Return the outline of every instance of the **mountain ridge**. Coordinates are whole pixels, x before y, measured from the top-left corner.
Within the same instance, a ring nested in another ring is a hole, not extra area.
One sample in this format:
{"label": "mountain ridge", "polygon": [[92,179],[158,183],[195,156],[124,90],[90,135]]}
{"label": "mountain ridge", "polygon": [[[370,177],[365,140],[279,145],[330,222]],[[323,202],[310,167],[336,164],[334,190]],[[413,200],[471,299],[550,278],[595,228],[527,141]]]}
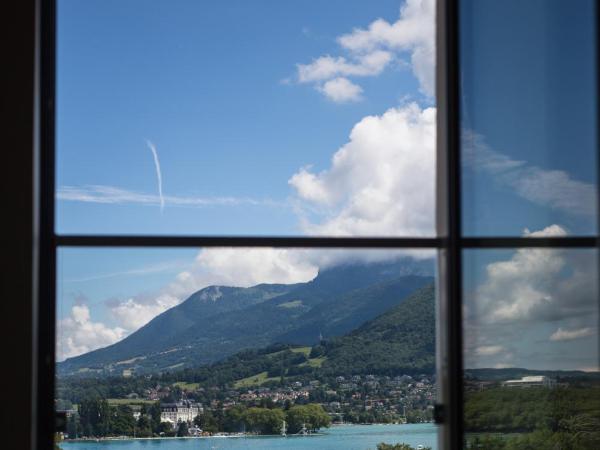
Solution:
{"label": "mountain ridge", "polygon": [[414,291],[432,282],[433,266],[429,263],[413,263],[404,259],[399,261],[367,264],[352,263],[322,270],[312,281],[287,285],[281,284],[261,284],[246,288],[222,286],[210,286],[194,293],[181,303],[157,316],[147,324],[118,343],[64,361],[56,366],[60,375],[89,371],[116,373],[130,367],[141,373],[149,373],[213,363],[246,348],[261,348],[277,342],[312,345],[317,342],[320,334],[330,337],[343,335],[385,311]]}

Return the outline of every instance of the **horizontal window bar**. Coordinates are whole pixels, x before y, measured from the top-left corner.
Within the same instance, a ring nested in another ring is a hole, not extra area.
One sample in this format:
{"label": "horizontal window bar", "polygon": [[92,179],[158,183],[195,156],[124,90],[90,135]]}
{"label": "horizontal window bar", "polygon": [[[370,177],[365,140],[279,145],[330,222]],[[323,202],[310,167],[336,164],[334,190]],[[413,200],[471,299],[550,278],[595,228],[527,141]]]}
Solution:
{"label": "horizontal window bar", "polygon": [[516,248],[539,247],[569,248],[573,247],[575,248],[579,247],[584,248],[597,246],[598,242],[598,237],[584,236],[582,237],[494,237],[462,238],[460,244],[464,248]]}
{"label": "horizontal window bar", "polygon": [[395,247],[414,248],[438,248],[442,246],[442,239],[438,238],[374,238],[352,237],[255,237],[237,236],[233,237],[215,236],[207,237],[185,236],[130,236],[64,235],[55,237],[55,245],[60,246],[79,246],[84,247],[88,246],[125,247],[318,247],[341,248],[391,248]]}
{"label": "horizontal window bar", "polygon": [[[201,237],[197,236],[141,236],[115,235],[111,236],[93,235],[59,235],[54,237],[55,246],[100,247],[310,247],[345,248],[445,248],[448,242],[446,238],[427,238],[411,237],[401,238],[329,237],[258,237],[236,236],[232,237],[220,236]],[[598,237],[554,237],[550,238],[536,237],[499,237],[463,238],[459,240],[459,245],[464,248],[513,248],[536,247],[595,247],[598,243]]]}

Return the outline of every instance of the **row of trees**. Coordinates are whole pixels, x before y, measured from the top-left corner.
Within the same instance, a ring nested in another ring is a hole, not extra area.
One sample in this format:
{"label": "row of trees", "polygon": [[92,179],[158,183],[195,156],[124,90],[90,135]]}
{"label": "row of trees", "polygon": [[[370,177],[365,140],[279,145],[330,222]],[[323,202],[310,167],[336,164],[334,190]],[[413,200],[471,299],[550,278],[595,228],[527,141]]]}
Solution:
{"label": "row of trees", "polygon": [[433,419],[433,414],[431,409],[414,409],[407,411],[406,417],[396,413],[394,414],[384,410],[377,410],[373,409],[369,410],[360,410],[348,409],[343,412],[343,418],[344,422],[359,424],[393,423],[406,419],[406,423],[418,423],[431,422]]}
{"label": "row of trees", "polygon": [[286,421],[288,433],[293,434],[298,432],[304,427],[310,431],[316,431],[321,428],[330,426],[331,421],[329,416],[319,404],[294,405],[288,409],[256,407],[247,408],[243,405],[238,405],[226,410],[206,411],[195,419],[194,423],[206,432],[254,432],[260,434],[276,434],[280,433],[283,422]]}
{"label": "row of trees", "polygon": [[70,437],[79,437],[83,436],[90,437],[121,436],[121,435],[143,437],[149,437],[163,433],[169,434],[173,432],[171,425],[167,423],[161,422],[160,416],[161,412],[160,404],[157,402],[149,406],[143,404],[138,421],[133,416],[133,410],[127,405],[111,406],[106,400],[97,398],[83,400],[79,406],[78,414],[71,415],[67,423],[67,432]]}
{"label": "row of trees", "polygon": [[[150,437],[157,435],[170,435],[187,436],[188,428],[186,423],[180,423],[175,431],[170,423],[161,422],[160,404],[157,402],[149,406],[143,405],[137,420],[133,417],[133,410],[127,405],[111,406],[105,399],[85,399],[79,406],[79,413],[71,416],[67,423],[67,432],[70,437],[89,437],[124,436]],[[311,432],[330,425],[330,417],[319,404],[290,406],[286,409],[271,407],[248,407],[240,405],[224,410],[205,411],[194,419],[194,424],[206,432],[252,432],[260,434],[278,434],[285,420],[289,433],[296,433],[304,427]]]}

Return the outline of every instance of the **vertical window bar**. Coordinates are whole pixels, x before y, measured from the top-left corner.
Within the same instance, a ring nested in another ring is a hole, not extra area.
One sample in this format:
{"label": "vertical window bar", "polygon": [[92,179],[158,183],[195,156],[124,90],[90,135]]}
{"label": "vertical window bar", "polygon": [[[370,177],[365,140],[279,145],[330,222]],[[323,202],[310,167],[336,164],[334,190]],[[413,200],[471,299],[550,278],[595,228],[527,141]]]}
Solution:
{"label": "vertical window bar", "polygon": [[37,348],[36,357],[37,370],[35,383],[37,390],[36,419],[36,449],[53,449],[54,429],[54,385],[55,357],[56,249],[54,235],[55,197],[55,51],[56,4],[54,0],[43,1],[39,0],[37,6],[39,25],[38,47],[39,51],[38,59],[40,76],[39,85],[39,108],[37,112],[39,124],[39,154],[37,171],[38,187],[36,200],[40,211],[39,226],[38,286],[35,323]]}
{"label": "vertical window bar", "polygon": [[437,33],[436,37],[437,67],[436,95],[437,107],[437,229],[439,236],[445,237],[446,244],[440,254],[439,262],[438,317],[439,330],[438,341],[438,369],[442,406],[442,430],[440,434],[440,447],[450,449],[459,449],[463,447],[463,392],[462,303],[461,193],[460,134],[459,45],[458,0],[437,0]]}

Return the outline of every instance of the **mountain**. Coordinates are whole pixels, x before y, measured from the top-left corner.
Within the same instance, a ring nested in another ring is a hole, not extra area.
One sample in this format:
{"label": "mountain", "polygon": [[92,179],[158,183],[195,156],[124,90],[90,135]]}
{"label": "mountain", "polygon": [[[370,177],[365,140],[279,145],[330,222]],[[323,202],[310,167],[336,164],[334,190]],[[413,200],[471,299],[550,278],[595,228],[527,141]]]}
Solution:
{"label": "mountain", "polygon": [[432,282],[432,262],[416,263],[405,259],[386,263],[340,265],[319,272],[316,278],[309,282],[288,285],[278,284],[263,284],[247,288],[211,286],[196,292],[179,305],[164,312],[140,329],[116,344],[65,361],[56,365],[59,376],[79,373],[114,374],[131,367],[138,373],[161,372],[213,363],[245,349],[266,347],[275,343],[311,345],[318,343],[320,336],[328,339],[346,334],[398,304],[411,293]]}
{"label": "mountain", "polygon": [[395,306],[346,335],[324,341],[311,347],[306,347],[278,344],[261,349],[245,350],[211,365],[163,374],[163,381],[182,381],[199,383],[206,387],[228,385],[240,387],[280,382],[282,376],[291,379],[321,379],[330,377],[374,374],[391,376],[427,374],[432,375],[435,370],[435,301],[434,286],[430,284],[416,291]]}

